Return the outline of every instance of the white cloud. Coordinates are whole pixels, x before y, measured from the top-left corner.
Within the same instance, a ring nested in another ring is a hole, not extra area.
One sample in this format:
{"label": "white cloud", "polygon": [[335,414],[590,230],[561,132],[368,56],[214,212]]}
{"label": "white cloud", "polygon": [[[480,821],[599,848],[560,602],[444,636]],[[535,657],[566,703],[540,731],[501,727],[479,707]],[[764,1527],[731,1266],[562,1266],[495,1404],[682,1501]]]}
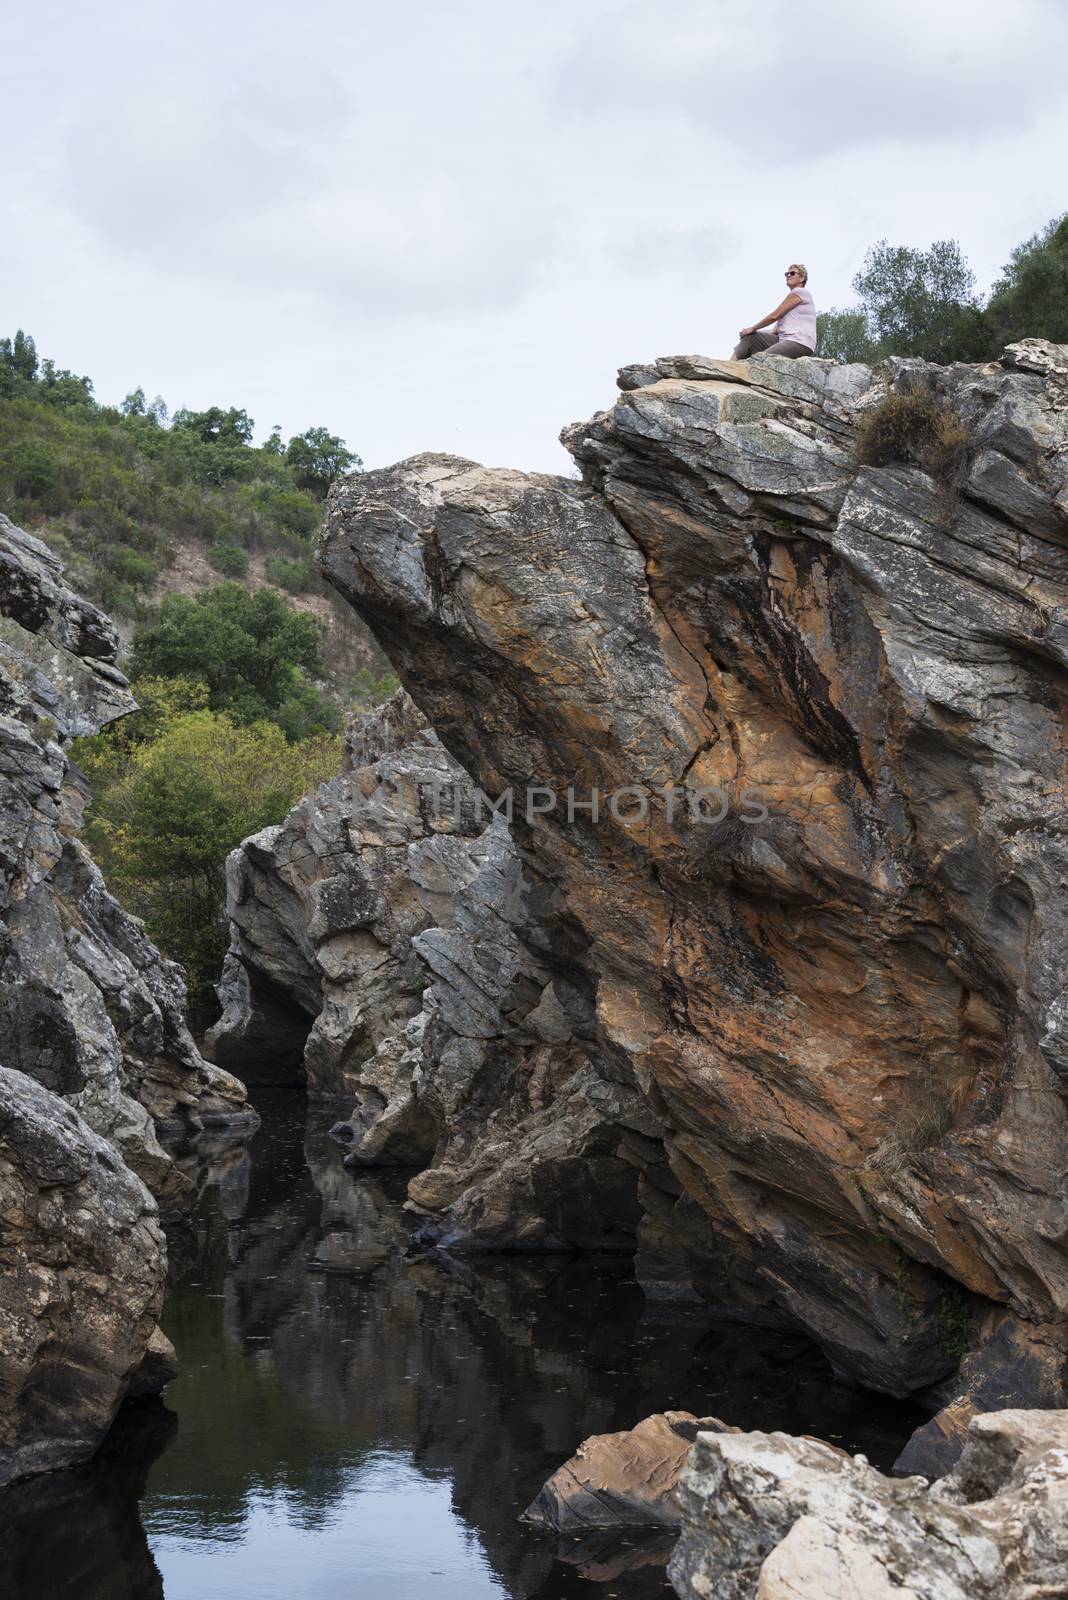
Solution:
{"label": "white cloud", "polygon": [[705,271],[724,260],[737,241],[732,231],[720,226],[643,226],[621,240],[614,257],[624,268],[642,276],[663,277]]}
{"label": "white cloud", "polygon": [[629,0],[577,41],[559,70],[558,95],[574,111],[626,113],[644,119],[652,138],[662,117],[684,121],[743,151],[780,156],[782,186],[811,155],[885,142],[914,143],[937,138],[990,139],[1007,128],[1029,123],[1063,93],[1057,74],[1040,66],[1068,55],[1068,10],[1057,0],[1013,0],[1013,5],[983,5],[977,0],[894,0],[894,4],[863,5],[854,0],[766,0],[758,7],[745,0],[680,0],[654,14],[649,6]]}
{"label": "white cloud", "polygon": [[532,181],[533,160],[515,157],[516,128],[502,112],[496,141],[487,138],[485,106],[451,106],[448,119],[435,122],[435,113],[448,98],[439,76],[408,66],[408,79],[400,84],[372,80],[365,65],[345,73],[306,57],[291,58],[273,49],[243,58],[236,75],[228,58],[212,60],[204,72],[180,57],[165,82],[125,95],[120,118],[107,98],[75,113],[65,133],[60,199],[109,247],[174,274],[246,285],[253,274],[261,288],[324,296],[342,305],[373,300],[381,314],[513,304],[523,295],[555,238],[557,205],[551,192],[537,193]]}
{"label": "white cloud", "polygon": [[357,301],[379,312],[484,309],[512,305],[521,297],[551,245],[553,223],[547,208],[532,216],[527,208],[515,209],[486,189],[480,193],[447,177],[431,177],[410,188],[326,187],[262,211],[238,225],[220,230],[220,244],[235,270],[254,260],[261,275],[314,288],[339,301]]}

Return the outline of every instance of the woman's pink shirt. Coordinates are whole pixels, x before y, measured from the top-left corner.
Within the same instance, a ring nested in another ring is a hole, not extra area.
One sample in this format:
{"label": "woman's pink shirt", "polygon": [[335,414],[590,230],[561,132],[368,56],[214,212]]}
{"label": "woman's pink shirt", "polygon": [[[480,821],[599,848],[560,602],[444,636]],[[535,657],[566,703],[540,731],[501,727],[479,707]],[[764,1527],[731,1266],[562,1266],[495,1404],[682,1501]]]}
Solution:
{"label": "woman's pink shirt", "polygon": [[788,339],[802,344],[814,352],[816,348],[816,313],[811,292],[805,287],[798,287],[791,292],[800,297],[800,302],[779,319],[777,325],[777,335],[779,339]]}

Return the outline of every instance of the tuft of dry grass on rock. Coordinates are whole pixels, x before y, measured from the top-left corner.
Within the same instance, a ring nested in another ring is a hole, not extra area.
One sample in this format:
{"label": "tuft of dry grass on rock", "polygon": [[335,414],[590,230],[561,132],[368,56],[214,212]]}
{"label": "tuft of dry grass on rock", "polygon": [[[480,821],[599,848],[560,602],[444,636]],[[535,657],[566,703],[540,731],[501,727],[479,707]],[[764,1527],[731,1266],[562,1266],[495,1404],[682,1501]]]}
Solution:
{"label": "tuft of dry grass on rock", "polygon": [[923,1098],[920,1104],[904,1111],[882,1137],[864,1163],[866,1169],[888,1179],[898,1176],[916,1155],[925,1149],[938,1144],[950,1130],[953,1121],[951,1109],[934,1095]]}
{"label": "tuft of dry grass on rock", "polygon": [[854,455],[860,464],[875,466],[900,464],[917,466],[936,481],[943,515],[951,521],[958,491],[966,476],[969,464],[969,434],[961,419],[933,391],[926,389],[907,389],[892,393],[864,417],[858,429]]}

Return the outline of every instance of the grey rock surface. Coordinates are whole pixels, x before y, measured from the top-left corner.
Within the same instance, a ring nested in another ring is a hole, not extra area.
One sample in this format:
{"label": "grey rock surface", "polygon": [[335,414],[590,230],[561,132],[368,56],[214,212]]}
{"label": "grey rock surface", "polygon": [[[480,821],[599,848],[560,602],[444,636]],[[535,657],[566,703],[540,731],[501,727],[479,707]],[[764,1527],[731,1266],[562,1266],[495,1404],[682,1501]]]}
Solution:
{"label": "grey rock surface", "polygon": [[72,1106],[23,1073],[0,1067],[0,1484],[85,1460],[98,1446],[126,1394],[157,1391],[174,1374],[173,1351],[157,1326],[166,1272],[166,1250],[155,1200],[108,1141],[95,1134]]}
{"label": "grey rock surface", "polygon": [[1068,1594],[1068,1412],[1005,1410],[974,1419],[955,1472],[930,1489],[923,1478],[889,1479],[864,1462],[820,1441],[775,1433],[700,1434],[677,1489],[683,1529],[668,1571],[677,1593],[686,1600],[927,1600],[1032,1600]]}
{"label": "grey rock surface", "polygon": [[520,858],[504,820],[487,804],[479,815],[472,786],[403,692],[354,729],[343,775],[302,800],[281,826],[247,840],[227,863],[232,943],[221,990],[227,1006],[211,1038],[214,1056],[244,1075],[257,1071],[265,1005],[288,1004],[292,1036],[299,1034],[297,1011],[305,1018],[304,1069],[311,1092],[342,1097],[356,1107],[334,1130],[350,1147],[350,1166],[417,1166],[408,1194],[436,1237],[455,1247],[551,1249],[632,1244],[640,1215],[637,1193],[641,1165],[657,1165],[657,1121],[634,1084],[614,1081],[592,1069],[587,1051],[594,1026],[589,998],[570,980],[566,944],[558,931],[556,949],[539,911],[539,883]]}
{"label": "grey rock surface", "polygon": [[[410,702],[380,715],[383,729],[354,735],[341,776],[305,797],[282,823],[246,840],[227,862],[227,907],[233,937],[220,991],[225,1011],[208,1038],[214,1058],[254,1077],[262,1060],[258,1016],[288,1011],[288,1031],[280,1033],[276,1064],[292,1073],[302,1060],[311,1093],[351,1097],[362,1061],[420,1009],[424,968],[410,947],[413,936],[433,923],[435,909],[448,908],[454,866],[463,858],[472,820],[432,817],[431,786],[462,777]],[[401,741],[402,759],[388,748],[372,763],[362,764],[363,738],[391,744],[390,728]]]}
{"label": "grey rock surface", "polygon": [[68,1100],[96,1132],[110,1139],[158,1197],[168,1204],[181,1203],[189,1189],[157,1137],[195,1138],[206,1121],[252,1122],[243,1085],[201,1058],[184,1023],[184,979],[179,968],[161,957],[138,922],[110,895],[101,875],[77,837],[88,792],[66,752],[67,743],[137,709],[125,679],[114,665],[118,638],[106,617],[63,585],[61,567],[45,545],[0,515],[0,1058]]}
{"label": "grey rock surface", "polygon": [[[536,894],[537,960],[583,999],[582,1064],[543,1115],[554,1139],[602,1097],[641,1097],[650,1117],[637,1165],[642,1231],[660,1254],[659,1276],[751,1315],[786,1317],[810,1331],[840,1370],[896,1394],[945,1383],[993,1306],[1064,1337],[1068,1276],[1063,1224],[1068,1070],[1065,729],[1068,724],[1068,351],[1032,339],[984,367],[840,366],[818,360],[670,358],[625,371],[617,404],[564,434],[584,481],[493,470],[437,454],[345,480],[332,491],[320,554],[323,571],[369,623],[450,757],[489,795],[535,783],[587,797],[637,786],[650,798],[641,820],[554,811],[513,823],[513,844]],[[959,484],[938,483],[913,463],[859,464],[857,428],[891,394],[915,387],[932,391],[966,428],[969,461]],[[723,790],[728,814],[712,827],[688,804],[670,807],[663,786]],[[462,1198],[431,1167],[416,1200],[462,1215]],[[503,1171],[524,1146],[479,1135],[479,1149]],[[439,979],[451,944],[416,933]],[[756,790],[767,815],[752,821],[744,802]]]}

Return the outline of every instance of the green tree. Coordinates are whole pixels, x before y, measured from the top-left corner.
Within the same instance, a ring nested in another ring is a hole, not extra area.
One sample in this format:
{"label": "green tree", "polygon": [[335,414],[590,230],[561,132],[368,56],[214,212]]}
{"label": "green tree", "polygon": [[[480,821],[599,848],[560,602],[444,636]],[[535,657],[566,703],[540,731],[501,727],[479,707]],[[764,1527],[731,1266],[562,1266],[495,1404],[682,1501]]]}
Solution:
{"label": "green tree", "polygon": [[290,742],[297,743],[337,731],[341,724],[341,713],[337,705],[322,691],[305,679],[296,683],[273,716],[273,720],[282,730]]}
{"label": "green tree", "polygon": [[990,329],[991,355],[998,353],[1005,344],[1027,337],[1042,337],[1057,343],[1068,343],[1068,214],[1050,220],[1045,228],[1014,249],[1000,279],[993,287],[986,313]]}
{"label": "green tree", "polygon": [[975,291],[975,278],[956,240],[937,240],[926,250],[889,244],[883,239],[869,249],[863,265],[853,281],[872,343],[880,355],[917,356],[938,362],[975,359],[983,354],[986,340],[980,303]]}
{"label": "green tree", "polygon": [[229,542],[220,542],[213,545],[208,552],[208,560],[217,571],[231,577],[240,577],[247,573],[250,563],[247,551],[241,547]]}
{"label": "green tree", "polygon": [[151,936],[167,954],[187,967],[193,1004],[199,1021],[210,1011],[210,985],[219,972],[226,945],[224,909],[226,856],[245,836],[281,819],[300,795],[338,773],[340,741],[326,736],[290,745],[279,727],[267,722],[240,727],[230,717],[202,709],[172,712],[195,691],[186,685],[169,699],[155,686],[135,685],[135,692],[156,703],[143,738],[106,749],[106,736],[81,742],[74,754],[98,782],[97,803],[85,836],[126,903],[144,917]]}
{"label": "green tree", "polygon": [[136,747],[149,744],[160,738],[169,726],[187,714],[208,709],[208,687],[202,680],[178,678],[142,678],[130,685],[138,706],[136,712],[107,725],[100,734],[79,739],[74,748],[77,761],[97,796],[122,776]]}
{"label": "green tree", "polygon": [[46,358],[41,364],[37,384],[37,388],[40,398],[57,407],[90,411],[94,410],[93,385],[91,379],[57,367],[54,361]]}
{"label": "green tree", "polygon": [[120,408],[124,416],[128,417],[135,416],[144,417],[147,413],[146,397],[143,388],[139,387],[125,396]]}
{"label": "green tree", "polygon": [[817,353],[822,357],[845,363],[860,362],[871,362],[878,359],[877,347],[869,332],[866,314],[861,308],[832,309],[817,316]]}
{"label": "green tree", "polygon": [[341,438],[331,434],[321,426],[290,438],[285,458],[299,486],[324,498],[334,478],[352,469],[358,469],[363,465],[359,457],[349,450]]}
{"label": "green tree", "polygon": [[219,407],[211,407],[199,413],[184,408],[175,412],[172,421],[173,428],[179,432],[189,432],[204,443],[231,446],[247,446],[251,444],[255,424],[245,410],[232,407],[225,411]]}
{"label": "green tree", "polygon": [[133,676],[182,677],[202,680],[208,686],[211,709],[230,712],[237,722],[248,723],[277,715],[286,701],[303,690],[308,676],[322,673],[320,624],[314,619],[294,609],[277,590],[264,586],[252,593],[229,582],[197,596],[167,595],[153,620],[135,632],[131,655]]}
{"label": "green tree", "polygon": [[6,373],[10,380],[21,380],[25,383],[31,383],[36,380],[38,368],[38,359],[34,339],[19,329],[13,340],[7,337],[0,340],[0,370]]}

